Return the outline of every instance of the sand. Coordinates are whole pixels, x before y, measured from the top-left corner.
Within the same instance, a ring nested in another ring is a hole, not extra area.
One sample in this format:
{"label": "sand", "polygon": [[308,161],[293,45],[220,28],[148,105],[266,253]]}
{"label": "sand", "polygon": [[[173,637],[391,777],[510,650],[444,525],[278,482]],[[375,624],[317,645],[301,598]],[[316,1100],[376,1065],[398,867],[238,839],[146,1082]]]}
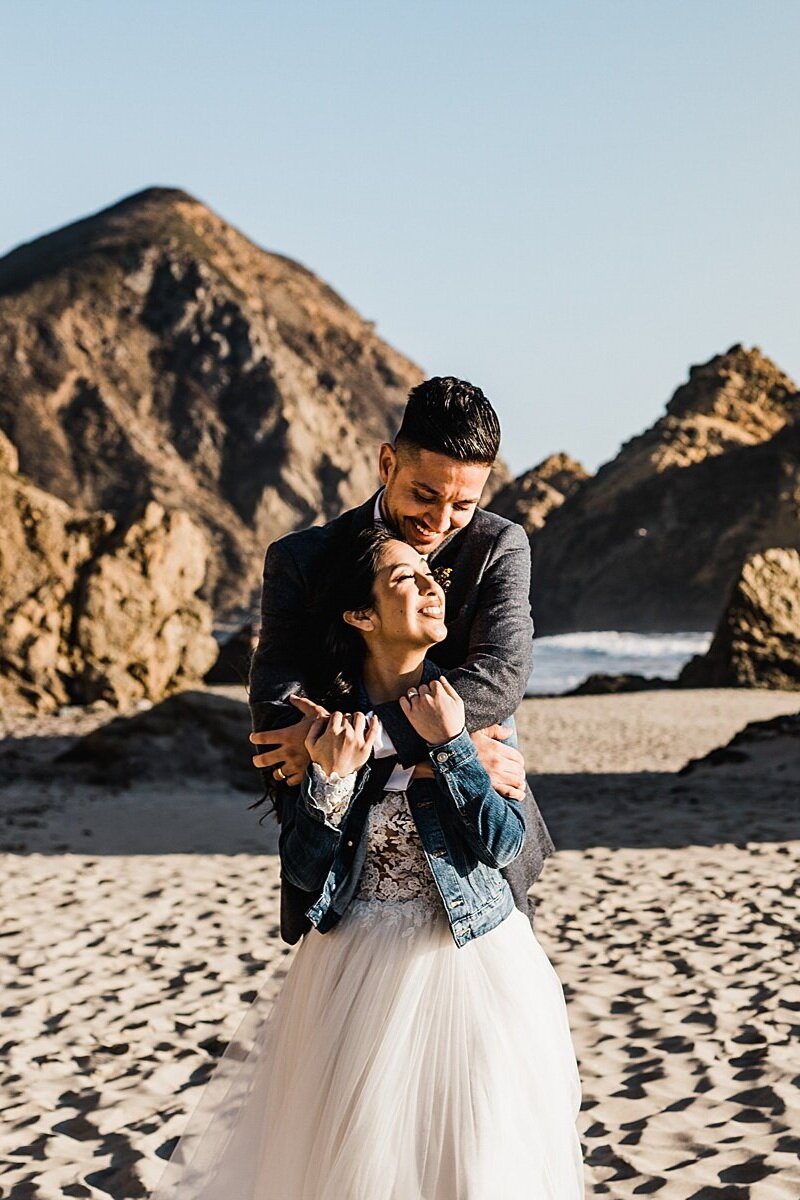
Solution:
{"label": "sand", "polygon": [[[767,747],[757,762],[674,774],[687,761],[726,743],[746,722],[800,709],[800,696],[763,692],[670,692],[525,701],[519,724],[533,785],[558,847],[537,886],[537,933],[564,985],[584,1089],[580,1128],[586,1158],[586,1195],[621,1199],[654,1194],[666,1200],[796,1200],[800,1195],[798,901],[800,761]],[[209,780],[109,789],[52,778],[25,778],[26,763],[42,763],[73,736],[109,718],[107,713],[72,710],[43,722],[11,721],[21,777],[0,787],[0,1046],[0,1197],[116,1197],[146,1197],[225,1043],[258,988],[275,995],[295,953],[278,936],[278,877],[274,827],[247,811],[248,798]]]}

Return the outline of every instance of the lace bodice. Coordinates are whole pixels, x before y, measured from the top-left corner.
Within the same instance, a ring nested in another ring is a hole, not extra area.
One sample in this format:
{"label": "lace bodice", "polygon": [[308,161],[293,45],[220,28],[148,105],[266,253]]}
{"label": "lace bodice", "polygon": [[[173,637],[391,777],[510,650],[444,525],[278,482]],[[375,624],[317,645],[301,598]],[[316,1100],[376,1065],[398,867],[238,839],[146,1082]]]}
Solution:
{"label": "lace bodice", "polygon": [[390,791],[371,807],[368,814],[366,858],[353,898],[389,901],[416,899],[426,900],[435,908],[442,906],[439,894],[421,844],[418,831],[408,806],[406,793]]}
{"label": "lace bodice", "polygon": [[[442,911],[442,902],[420,840],[419,833],[409,808],[406,791],[386,791],[381,799],[373,804],[368,811],[366,834],[367,842],[364,864],[352,901],[414,902],[415,912],[431,915]],[[353,789],[354,775],[341,780],[334,776],[328,779],[315,767],[312,799],[332,823],[338,824],[344,816]]]}

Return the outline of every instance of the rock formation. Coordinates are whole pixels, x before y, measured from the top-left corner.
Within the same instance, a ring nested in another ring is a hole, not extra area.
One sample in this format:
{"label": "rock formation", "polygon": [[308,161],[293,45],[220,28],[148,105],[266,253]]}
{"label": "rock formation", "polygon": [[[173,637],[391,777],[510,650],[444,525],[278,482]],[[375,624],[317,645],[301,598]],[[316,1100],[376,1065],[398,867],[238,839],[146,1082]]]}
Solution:
{"label": "rock formation", "polygon": [[569,696],[600,695],[610,695],[634,692],[672,689],[677,686],[675,681],[657,677],[649,677],[638,674],[622,674],[592,673],[580,683],[563,694]]}
{"label": "rock formation", "polygon": [[745,556],[777,546],[800,548],[800,397],[793,383],[758,350],[737,346],[690,371],[689,381],[675,392],[663,417],[650,429],[626,444],[618,455],[549,514],[543,529],[532,534],[533,569],[532,604],[538,631],[543,634],[596,629],[652,631],[705,630],[714,627]]}
{"label": "rock formation", "polygon": [[409,387],[422,378],[419,369],[383,342],[366,322],[320,279],[294,261],[262,250],[196,200],[179,190],[153,188],[17,249],[0,260],[0,425],[19,451],[20,466],[30,480],[82,514],[104,509],[123,523],[150,500],[187,513],[209,536],[211,555],[204,593],[220,611],[248,605],[259,584],[265,545],[285,531],[331,516],[368,495],[375,485],[375,443],[393,434]]}
{"label": "rock formation", "polygon": [[68,504],[44,491],[16,472],[17,456],[8,438],[0,438],[0,673],[0,701],[4,706],[49,709],[65,703],[88,703],[101,699],[127,705],[141,698],[157,699],[202,677],[216,657],[209,606],[195,596],[206,572],[207,554],[204,535],[183,512],[167,512],[153,501],[140,514],[118,524],[109,513],[77,514]]}
{"label": "rock formation", "polygon": [[529,534],[541,529],[550,513],[578,490],[589,475],[582,465],[565,453],[558,453],[550,456],[533,468],[517,477],[496,492],[487,506],[498,514],[522,525]]}
{"label": "rock formation", "polygon": [[252,747],[248,739],[251,726],[248,705],[242,701],[202,691],[187,690],[166,699],[144,712],[118,717],[83,737],[56,760],[59,770],[75,768],[86,782],[120,786],[147,780],[160,781],[191,778],[217,779],[256,798],[259,792],[258,775],[251,763]]}
{"label": "rock formation", "polygon": [[712,643],[705,655],[695,657],[683,668],[679,685],[689,687],[736,686],[800,690],[800,553],[793,549],[772,549],[747,558]]}
{"label": "rock formation", "polygon": [[727,745],[714,749],[701,758],[689,760],[679,772],[681,776],[693,776],[693,782],[709,777],[719,778],[729,774],[733,782],[740,782],[748,775],[765,782],[771,777],[778,777],[790,796],[795,795],[800,784],[800,713],[781,715],[766,721],[752,722],[736,734]]}

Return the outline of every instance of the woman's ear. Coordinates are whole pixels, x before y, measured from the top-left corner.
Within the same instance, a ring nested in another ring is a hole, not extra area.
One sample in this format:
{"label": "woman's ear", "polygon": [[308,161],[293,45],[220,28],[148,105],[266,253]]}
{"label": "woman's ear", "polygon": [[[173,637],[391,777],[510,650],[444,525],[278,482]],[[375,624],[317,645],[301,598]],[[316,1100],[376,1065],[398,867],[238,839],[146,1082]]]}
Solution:
{"label": "woman's ear", "polygon": [[365,609],[361,610],[347,610],[342,615],[344,622],[364,633],[375,631],[375,626],[373,618],[369,615],[372,610]]}

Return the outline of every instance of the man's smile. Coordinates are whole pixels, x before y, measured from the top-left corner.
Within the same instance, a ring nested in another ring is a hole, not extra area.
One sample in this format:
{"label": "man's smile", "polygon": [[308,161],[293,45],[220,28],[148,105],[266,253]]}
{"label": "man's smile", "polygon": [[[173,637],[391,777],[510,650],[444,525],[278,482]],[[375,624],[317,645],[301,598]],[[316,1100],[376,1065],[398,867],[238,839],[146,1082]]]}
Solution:
{"label": "man's smile", "polygon": [[413,528],[419,539],[425,542],[430,542],[445,536],[441,533],[427,529],[429,528],[415,518],[409,517],[407,519]]}

